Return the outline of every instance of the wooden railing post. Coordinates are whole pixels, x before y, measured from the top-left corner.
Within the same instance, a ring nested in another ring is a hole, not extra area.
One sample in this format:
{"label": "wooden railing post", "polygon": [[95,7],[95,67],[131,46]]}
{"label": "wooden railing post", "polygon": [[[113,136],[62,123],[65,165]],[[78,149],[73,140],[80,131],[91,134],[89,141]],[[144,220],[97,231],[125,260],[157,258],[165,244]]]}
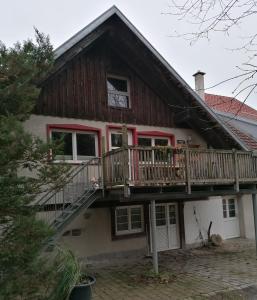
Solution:
{"label": "wooden railing post", "polygon": [[129,165],[128,140],[128,133],[126,125],[123,125],[122,128],[122,139],[123,157],[123,174],[124,192],[124,197],[127,198],[129,197],[129,188],[128,184],[129,176]]}
{"label": "wooden railing post", "polygon": [[233,151],[233,156],[234,168],[235,184],[235,189],[238,193],[239,191],[239,172],[238,159],[237,152],[234,148],[232,151]]}
{"label": "wooden railing post", "polygon": [[186,176],[187,192],[189,194],[191,194],[191,183],[190,178],[191,180],[190,171],[190,159],[189,154],[190,156],[189,149],[190,148],[186,148],[184,154],[185,152],[185,166]]}
{"label": "wooden railing post", "polygon": [[102,170],[102,174],[101,178],[103,179],[101,181],[102,185],[102,194],[104,198],[105,196],[105,186],[106,174],[105,157],[105,138],[106,137],[102,136],[101,145],[101,161],[102,167],[101,165]]}

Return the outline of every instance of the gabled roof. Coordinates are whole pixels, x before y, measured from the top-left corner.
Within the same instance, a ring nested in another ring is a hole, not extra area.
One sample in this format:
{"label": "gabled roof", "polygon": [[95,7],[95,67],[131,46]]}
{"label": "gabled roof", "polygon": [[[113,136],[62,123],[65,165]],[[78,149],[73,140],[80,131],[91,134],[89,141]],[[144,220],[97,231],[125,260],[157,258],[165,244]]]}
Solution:
{"label": "gabled roof", "polygon": [[222,112],[230,114],[236,117],[236,116],[252,120],[257,121],[257,110],[245,104],[234,98],[220,95],[217,95],[205,93],[205,100],[208,105],[209,106],[215,110],[219,112]]}
{"label": "gabled roof", "polygon": [[222,116],[230,116],[230,119],[228,118],[225,123],[228,128],[244,143],[249,150],[257,150],[257,140],[250,133],[245,130],[244,131],[235,126],[238,123],[234,122],[233,123],[230,121],[239,119],[249,123],[253,125],[256,121],[256,131],[257,129],[257,110],[234,98],[220,95],[209,94],[205,93],[205,100],[208,105],[219,114]]}
{"label": "gabled roof", "polygon": [[238,136],[238,138],[240,138],[250,151],[251,150],[257,150],[257,140],[252,136],[251,135],[246,133],[239,129],[229,123],[227,123],[227,125],[231,130],[234,134]]}
{"label": "gabled roof", "polygon": [[[97,31],[97,29],[114,16],[119,18],[127,27],[142,43],[165,70],[165,75],[172,79],[176,83],[177,87],[183,91],[194,103],[198,106],[200,110],[206,114],[208,119],[213,125],[209,126],[215,131],[216,138],[221,134],[224,135],[218,139],[221,141],[225,137],[230,141],[230,145],[236,145],[244,149],[246,149],[245,145],[241,141],[222,121],[213,111],[197,94],[170,65],[158,52],[143,36],[127,18],[122,13],[116,6],[113,6],[92,22],[60,46],[55,51],[55,57],[57,62],[61,61],[54,71],[57,72],[57,68],[61,68],[65,62],[66,62],[73,57],[69,53],[70,49],[78,48],[74,52],[76,55],[86,47],[93,43],[97,37],[90,39],[82,46],[80,42],[87,38],[92,33]],[[194,119],[197,119],[198,123],[202,119],[194,115]],[[203,123],[199,125],[202,130],[204,130],[203,126],[207,126]],[[207,131],[205,134],[208,137]]]}

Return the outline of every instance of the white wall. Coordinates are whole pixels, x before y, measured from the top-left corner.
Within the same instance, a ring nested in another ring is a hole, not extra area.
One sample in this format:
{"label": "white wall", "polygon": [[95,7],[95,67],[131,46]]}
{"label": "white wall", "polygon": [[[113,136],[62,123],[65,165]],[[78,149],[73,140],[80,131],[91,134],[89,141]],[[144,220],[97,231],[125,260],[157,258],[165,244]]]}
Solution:
{"label": "white wall", "polygon": [[241,218],[243,222],[244,225],[243,230],[244,231],[242,236],[246,238],[253,239],[255,238],[254,220],[253,211],[252,199],[252,195],[243,195],[242,197],[241,195],[239,202],[240,202],[241,210],[240,209],[241,214]]}
{"label": "white wall", "polygon": [[73,221],[68,225],[64,232],[69,230],[76,229],[81,229],[81,236],[64,236],[60,238],[60,242],[63,243],[71,249],[72,249],[77,256],[85,258],[90,257],[97,256],[103,254],[119,253],[128,251],[139,250],[145,249],[145,253],[147,252],[146,247],[147,247],[146,236],[139,237],[135,238],[130,238],[118,240],[112,240],[111,229],[111,214],[109,208],[97,208],[93,209],[89,209],[82,213]]}
{"label": "white wall", "polygon": [[[220,234],[224,238],[223,222],[222,207],[222,197],[211,197],[207,200],[186,202],[184,208],[185,228],[186,244],[190,244],[199,243],[201,240],[199,236],[199,232],[200,230],[205,240],[207,237],[207,233],[210,222],[212,220],[211,234]],[[197,224],[196,218],[199,220]],[[195,209],[196,214],[193,213]]]}
{"label": "white wall", "polygon": [[[29,132],[37,136],[46,141],[47,137],[47,124],[71,124],[82,125],[97,128],[102,130],[102,135],[105,136],[106,134],[106,125],[121,125],[123,124],[109,123],[105,122],[88,120],[80,119],[64,118],[48,116],[36,115],[31,115],[29,119],[24,122],[24,128]],[[191,139],[191,144],[199,144],[206,147],[206,142],[202,139],[203,138],[194,131],[190,129],[170,128],[165,127],[149,126],[130,124],[126,124],[127,126],[136,127],[137,131],[159,131],[164,132],[170,134],[174,134],[176,140],[187,140],[190,135]]]}

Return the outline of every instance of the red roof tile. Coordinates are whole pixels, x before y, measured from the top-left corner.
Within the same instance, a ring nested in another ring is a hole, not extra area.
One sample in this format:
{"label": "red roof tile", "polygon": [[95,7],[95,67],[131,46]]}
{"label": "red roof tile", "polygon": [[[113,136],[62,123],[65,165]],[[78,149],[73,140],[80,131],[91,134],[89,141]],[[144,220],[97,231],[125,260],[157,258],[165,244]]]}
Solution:
{"label": "red roof tile", "polygon": [[[205,94],[205,100],[209,107],[219,112],[223,112],[232,114],[244,118],[252,120],[257,121],[257,110],[256,110],[234,98],[225,96],[209,94]],[[247,133],[237,128],[230,123],[226,122],[226,126],[246,145],[248,149],[257,150],[257,141],[254,137]]]}
{"label": "red roof tile", "polygon": [[248,148],[253,150],[257,150],[257,141],[251,136],[242,131],[228,123],[226,123],[226,126],[241,140]]}
{"label": "red roof tile", "polygon": [[209,94],[205,93],[205,100],[208,105],[212,108],[217,111],[228,113],[239,116],[240,117],[250,119],[256,121],[257,121],[257,110],[245,104],[234,98],[225,96]]}

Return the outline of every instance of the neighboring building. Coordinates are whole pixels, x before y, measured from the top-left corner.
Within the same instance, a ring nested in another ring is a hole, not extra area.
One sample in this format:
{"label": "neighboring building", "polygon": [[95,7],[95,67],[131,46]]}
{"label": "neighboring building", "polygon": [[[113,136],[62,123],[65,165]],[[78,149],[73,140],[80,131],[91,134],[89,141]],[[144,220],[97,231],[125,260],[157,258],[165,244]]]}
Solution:
{"label": "neighboring building", "polygon": [[[109,259],[114,256],[139,253],[145,254],[152,250],[152,221],[149,215],[149,205],[151,200],[156,200],[155,215],[157,239],[157,247],[159,251],[179,248],[197,244],[206,238],[209,225],[212,220],[212,233],[219,233],[223,238],[240,237],[253,237],[254,233],[251,194],[256,192],[257,175],[255,158],[248,153],[234,153],[231,149],[246,150],[245,145],[231,129],[227,127],[137,30],[115,6],[102,15],[63,44],[55,51],[56,59],[53,72],[42,84],[42,91],[34,113],[25,124],[26,129],[45,140],[51,138],[56,140],[63,137],[65,147],[63,155],[54,155],[56,163],[64,157],[68,163],[74,165],[74,173],[70,183],[57,192],[50,193],[39,202],[42,208],[42,216],[47,218],[62,236],[59,240],[74,250],[78,256],[92,260]],[[103,155],[104,160],[92,159]],[[81,166],[82,161],[89,161]]]}
{"label": "neighboring building", "polygon": [[198,96],[204,97],[204,100],[207,104],[218,116],[233,133],[243,142],[245,146],[249,151],[253,150],[257,150],[257,110],[238,100],[232,97],[225,96],[206,93],[204,93],[204,77],[205,73],[199,71],[194,75],[196,80],[196,90],[201,91]]}

